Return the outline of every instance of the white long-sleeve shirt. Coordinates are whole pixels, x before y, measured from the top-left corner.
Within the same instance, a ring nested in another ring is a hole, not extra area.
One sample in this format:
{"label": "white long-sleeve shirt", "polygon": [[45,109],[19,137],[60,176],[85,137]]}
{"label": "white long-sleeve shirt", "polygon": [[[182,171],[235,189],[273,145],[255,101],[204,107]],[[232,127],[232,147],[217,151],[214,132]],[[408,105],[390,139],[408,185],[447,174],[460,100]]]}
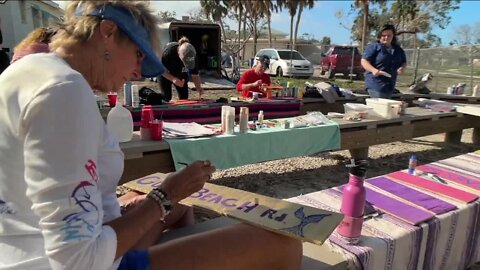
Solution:
{"label": "white long-sleeve shirt", "polygon": [[37,54],[27,56],[12,65],[0,75],[0,269],[116,269],[118,262],[114,262],[117,244],[116,234],[112,228],[102,224],[121,215],[115,193],[115,188],[123,170],[123,155],[115,139],[109,134],[98,110],[92,90],[82,75],[74,70],[64,61],[53,54]]}

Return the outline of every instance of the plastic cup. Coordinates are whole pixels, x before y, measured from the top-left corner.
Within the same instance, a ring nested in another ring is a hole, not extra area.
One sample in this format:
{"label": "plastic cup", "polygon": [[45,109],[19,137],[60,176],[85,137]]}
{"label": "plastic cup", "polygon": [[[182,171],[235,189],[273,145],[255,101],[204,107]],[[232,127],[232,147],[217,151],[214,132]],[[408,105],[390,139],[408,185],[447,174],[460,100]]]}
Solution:
{"label": "plastic cup", "polygon": [[151,121],[150,125],[151,133],[151,139],[154,140],[158,141],[162,140],[163,125],[163,121],[153,120],[155,121]]}
{"label": "plastic cup", "polygon": [[145,128],[149,128],[150,126],[151,121],[154,120],[154,114],[153,109],[151,105],[144,105],[141,112],[141,127]]}
{"label": "plastic cup", "polygon": [[108,102],[110,107],[115,107],[117,100],[117,93],[109,93],[107,94]]}
{"label": "plastic cup", "polygon": [[256,100],[259,98],[259,93],[257,92],[253,92],[252,95],[253,99]]}
{"label": "plastic cup", "polygon": [[272,97],[272,90],[268,88],[266,90],[266,97],[267,99],[271,99]]}

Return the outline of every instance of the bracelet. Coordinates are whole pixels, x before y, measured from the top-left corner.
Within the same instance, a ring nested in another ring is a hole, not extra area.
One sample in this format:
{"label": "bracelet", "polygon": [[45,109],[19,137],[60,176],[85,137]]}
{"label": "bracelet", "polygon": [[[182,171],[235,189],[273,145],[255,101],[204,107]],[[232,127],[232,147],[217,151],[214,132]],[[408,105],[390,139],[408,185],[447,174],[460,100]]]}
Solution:
{"label": "bracelet", "polygon": [[164,222],[165,217],[170,214],[170,213],[172,209],[172,205],[170,200],[168,200],[167,195],[164,191],[159,188],[154,188],[149,194],[148,192],[147,198],[151,198],[152,199],[156,202],[160,209],[162,213],[162,216],[161,221]]}
{"label": "bracelet", "polygon": [[175,84],[178,80],[178,78],[177,80],[176,78],[171,81]]}

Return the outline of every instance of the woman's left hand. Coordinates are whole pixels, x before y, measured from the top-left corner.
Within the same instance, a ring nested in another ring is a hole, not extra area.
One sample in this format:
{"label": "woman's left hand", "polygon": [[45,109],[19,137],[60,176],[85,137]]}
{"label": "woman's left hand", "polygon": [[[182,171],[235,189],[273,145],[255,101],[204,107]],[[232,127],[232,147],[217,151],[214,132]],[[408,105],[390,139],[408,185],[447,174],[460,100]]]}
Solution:
{"label": "woman's left hand", "polygon": [[403,67],[398,68],[397,73],[400,75],[404,73],[405,69],[405,67],[401,66]]}
{"label": "woman's left hand", "polygon": [[122,214],[124,214],[133,208],[137,206],[146,198],[146,194],[144,194],[138,193],[134,191],[130,191],[118,198],[118,201],[120,205],[122,210]]}

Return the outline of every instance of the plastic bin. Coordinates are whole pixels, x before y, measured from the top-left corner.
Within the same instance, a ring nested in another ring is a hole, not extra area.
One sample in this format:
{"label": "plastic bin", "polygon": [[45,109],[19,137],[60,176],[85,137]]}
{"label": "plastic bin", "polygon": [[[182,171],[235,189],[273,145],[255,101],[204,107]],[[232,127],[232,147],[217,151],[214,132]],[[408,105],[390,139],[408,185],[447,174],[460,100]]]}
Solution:
{"label": "plastic bin", "polygon": [[367,98],[366,100],[366,104],[371,107],[373,108],[372,113],[373,114],[383,118],[389,119],[396,118],[400,117],[400,113],[402,108],[402,102],[388,99],[376,98]]}
{"label": "plastic bin", "polygon": [[344,106],[344,110],[345,116],[355,118],[366,118],[368,115],[373,109],[371,106],[368,106],[364,104],[356,103],[345,103]]}

